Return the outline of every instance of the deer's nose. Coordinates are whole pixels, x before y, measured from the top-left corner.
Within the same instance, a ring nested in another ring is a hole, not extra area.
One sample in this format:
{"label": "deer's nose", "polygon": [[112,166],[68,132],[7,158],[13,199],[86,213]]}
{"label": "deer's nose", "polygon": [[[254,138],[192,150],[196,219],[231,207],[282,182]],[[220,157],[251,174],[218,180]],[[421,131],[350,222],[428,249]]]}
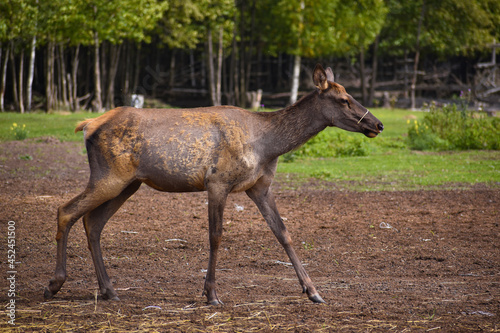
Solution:
{"label": "deer's nose", "polygon": [[377,126],[378,129],[381,133],[384,129],[384,127],[382,123],[379,123]]}

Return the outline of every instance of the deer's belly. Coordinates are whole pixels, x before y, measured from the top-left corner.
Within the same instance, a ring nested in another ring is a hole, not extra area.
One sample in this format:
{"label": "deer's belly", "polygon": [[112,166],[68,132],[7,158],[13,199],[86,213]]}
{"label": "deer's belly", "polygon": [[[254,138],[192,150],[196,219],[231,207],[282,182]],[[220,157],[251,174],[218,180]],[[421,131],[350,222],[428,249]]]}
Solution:
{"label": "deer's belly", "polygon": [[143,164],[138,168],[137,178],[145,183],[149,186],[158,190],[170,192],[184,192],[203,191],[213,185],[224,188],[229,192],[238,192],[247,190],[254,185],[260,176],[256,162],[253,157],[244,157],[234,158],[234,156],[222,156],[215,161],[194,160],[181,162],[178,158],[177,160],[157,158],[155,162],[147,164]]}

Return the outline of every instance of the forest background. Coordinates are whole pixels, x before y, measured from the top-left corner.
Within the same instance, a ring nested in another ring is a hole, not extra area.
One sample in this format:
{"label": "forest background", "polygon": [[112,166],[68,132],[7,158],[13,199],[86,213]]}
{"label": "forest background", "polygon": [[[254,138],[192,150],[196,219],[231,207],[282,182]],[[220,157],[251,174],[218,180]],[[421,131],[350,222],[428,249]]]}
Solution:
{"label": "forest background", "polygon": [[[148,100],[188,106],[231,104],[246,107],[292,103],[301,95],[300,89],[311,90],[310,71],[317,62],[333,67],[336,78],[367,106],[382,103],[384,90],[386,100],[408,99],[408,107],[416,108],[419,97],[449,98],[469,88],[474,98],[487,97],[484,92],[491,88],[477,82],[481,69],[479,63],[489,61],[495,66],[496,60],[492,47],[500,38],[500,3],[496,0],[414,0],[195,0],[8,0],[0,2],[0,111],[63,110],[90,110],[101,112],[120,105],[130,105],[132,94],[144,95]],[[492,94],[490,98],[498,100],[498,95]]]}

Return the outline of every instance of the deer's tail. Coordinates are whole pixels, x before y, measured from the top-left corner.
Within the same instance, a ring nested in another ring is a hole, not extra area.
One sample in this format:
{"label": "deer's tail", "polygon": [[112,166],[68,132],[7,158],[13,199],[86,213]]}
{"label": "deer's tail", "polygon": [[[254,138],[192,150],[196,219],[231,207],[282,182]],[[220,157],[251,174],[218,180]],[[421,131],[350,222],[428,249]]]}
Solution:
{"label": "deer's tail", "polygon": [[86,126],[95,119],[87,119],[83,121],[78,124],[75,129],[75,133],[80,132],[78,131],[83,131],[83,130],[85,127]]}

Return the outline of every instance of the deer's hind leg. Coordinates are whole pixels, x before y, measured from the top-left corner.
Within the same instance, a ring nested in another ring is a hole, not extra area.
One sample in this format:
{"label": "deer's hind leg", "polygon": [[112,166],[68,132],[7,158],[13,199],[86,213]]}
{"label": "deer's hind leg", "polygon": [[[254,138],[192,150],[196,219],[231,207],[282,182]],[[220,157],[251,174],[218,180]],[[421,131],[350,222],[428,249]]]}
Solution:
{"label": "deer's hind leg", "polygon": [[138,190],[142,183],[141,181],[135,181],[123,190],[122,193],[113,199],[106,202],[84,215],[83,220],[88,242],[88,246],[92,257],[96,272],[101,295],[105,299],[119,300],[118,296],[111,283],[105,268],[102,256],[100,241],[101,233],[106,223],[116,212],[130,196],[131,196]]}
{"label": "deer's hind leg", "polygon": [[57,234],[56,235],[57,247],[56,266],[54,278],[49,281],[49,285],[45,288],[44,295],[45,298],[52,298],[60,289],[66,280],[67,274],[66,270],[67,256],[67,242],[70,229],[79,218],[98,207],[104,203],[118,196],[131,183],[118,179],[106,179],[101,181],[90,181],[86,189],[80,194],[65,204],[59,207],[57,216],[58,222]]}

